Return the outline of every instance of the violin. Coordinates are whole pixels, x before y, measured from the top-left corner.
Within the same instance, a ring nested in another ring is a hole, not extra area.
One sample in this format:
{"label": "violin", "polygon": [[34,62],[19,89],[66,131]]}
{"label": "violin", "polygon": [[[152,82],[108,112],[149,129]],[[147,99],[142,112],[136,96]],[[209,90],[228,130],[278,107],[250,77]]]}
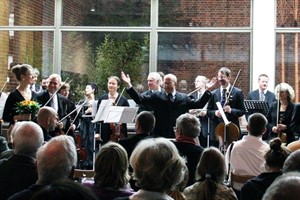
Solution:
{"label": "violin", "polygon": [[109,127],[112,132],[112,134],[110,136],[110,141],[116,142],[120,139],[126,138],[125,137],[123,126],[122,124],[114,123],[109,123]]}

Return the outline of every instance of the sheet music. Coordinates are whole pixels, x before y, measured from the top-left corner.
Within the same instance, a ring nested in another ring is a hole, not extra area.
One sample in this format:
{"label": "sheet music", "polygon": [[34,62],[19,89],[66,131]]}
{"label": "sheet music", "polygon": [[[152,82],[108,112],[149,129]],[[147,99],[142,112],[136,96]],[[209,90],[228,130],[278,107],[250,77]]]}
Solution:
{"label": "sheet music", "polygon": [[231,123],[232,122],[229,122],[224,112],[223,107],[222,107],[220,102],[216,102],[216,104],[218,108],[218,109],[220,112],[223,120],[226,126],[227,125]]}
{"label": "sheet music", "polygon": [[93,123],[101,121],[105,121],[107,114],[108,116],[109,109],[111,106],[111,104],[109,100],[102,100],[100,106],[99,104],[99,108],[93,121],[92,121]]}
{"label": "sheet music", "polygon": [[104,119],[104,123],[131,123],[134,121],[136,113],[137,113],[138,107],[127,107],[115,106],[111,106],[109,109],[108,114],[105,120]]}
{"label": "sheet music", "polygon": [[2,117],[3,113],[6,100],[8,96],[6,93],[2,92],[0,98],[0,119],[2,119]]}

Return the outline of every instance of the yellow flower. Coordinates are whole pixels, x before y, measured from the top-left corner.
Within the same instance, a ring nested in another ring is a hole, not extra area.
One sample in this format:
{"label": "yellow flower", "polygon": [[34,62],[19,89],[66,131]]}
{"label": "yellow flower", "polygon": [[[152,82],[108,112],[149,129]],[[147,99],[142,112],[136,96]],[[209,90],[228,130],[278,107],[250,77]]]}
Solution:
{"label": "yellow flower", "polygon": [[35,101],[27,100],[26,100],[16,103],[16,112],[19,114],[30,114],[35,115],[38,111],[40,107],[40,105]]}

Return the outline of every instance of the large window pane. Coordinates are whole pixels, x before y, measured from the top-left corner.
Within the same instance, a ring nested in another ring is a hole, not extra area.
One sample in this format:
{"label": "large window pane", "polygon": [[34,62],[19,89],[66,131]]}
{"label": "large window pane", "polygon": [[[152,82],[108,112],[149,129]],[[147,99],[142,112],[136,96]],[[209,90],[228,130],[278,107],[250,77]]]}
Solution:
{"label": "large window pane", "polygon": [[275,83],[277,84],[283,82],[285,82],[289,84],[294,88],[296,95],[296,102],[299,102],[299,76],[300,78],[299,65],[300,56],[299,54],[300,48],[299,50],[300,45],[299,38],[299,33],[278,33],[276,36],[276,76]]}
{"label": "large window pane", "polygon": [[92,26],[150,26],[150,0],[131,0],[127,1],[111,0],[84,0],[86,1],[78,0],[63,0],[63,25]]}
{"label": "large window pane", "polygon": [[243,69],[237,82],[237,87],[241,88],[246,96],[249,89],[250,59],[250,33],[159,33],[158,60],[158,71],[162,71],[164,73],[174,73],[177,77],[179,82],[182,80],[186,80],[188,85],[187,92],[194,90],[193,82],[197,75],[203,75],[209,78],[216,76],[218,70],[221,66],[225,66],[232,70],[233,80],[240,69]]}
{"label": "large window pane", "polygon": [[5,26],[54,26],[54,0],[0,0],[0,25]]}
{"label": "large window pane", "polygon": [[200,0],[178,0],[174,1],[166,0],[159,0],[159,26],[174,27],[237,27],[250,27],[251,0]]}
{"label": "large window pane", "polygon": [[106,91],[107,78],[113,75],[120,76],[120,71],[122,70],[131,75],[133,85],[145,82],[146,75],[149,67],[148,62],[149,58],[148,54],[149,42],[149,37],[148,33],[112,33],[90,32],[63,32],[62,47],[62,72],[63,78],[69,77],[76,80],[71,82],[71,87],[75,94],[74,99],[78,100],[83,97],[82,93],[87,82],[90,81],[97,83],[100,89],[99,95]]}
{"label": "large window pane", "polygon": [[[11,80],[6,89],[6,91],[9,91],[15,87],[16,81],[10,71],[10,65],[13,65],[15,63],[26,63],[31,65],[39,70],[41,76],[47,76],[52,73],[53,67],[53,32],[47,32],[15,31],[0,31],[0,55],[1,71],[1,78],[10,77],[10,81]],[[4,69],[8,68],[9,70]],[[8,73],[6,74],[2,74],[3,73]]]}
{"label": "large window pane", "polygon": [[277,27],[300,27],[300,14],[299,9],[300,11],[300,5],[299,1],[297,2],[294,0],[278,0],[277,3]]}

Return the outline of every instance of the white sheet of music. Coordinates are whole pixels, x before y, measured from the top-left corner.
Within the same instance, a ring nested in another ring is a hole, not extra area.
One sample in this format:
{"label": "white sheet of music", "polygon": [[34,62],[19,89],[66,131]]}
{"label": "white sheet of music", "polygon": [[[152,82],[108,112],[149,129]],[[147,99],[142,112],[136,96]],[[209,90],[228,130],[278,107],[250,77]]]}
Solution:
{"label": "white sheet of music", "polygon": [[101,121],[105,121],[109,111],[109,108],[112,107],[111,104],[110,100],[102,100],[100,104],[97,112],[95,117],[93,121],[92,121],[93,123]]}
{"label": "white sheet of music", "polygon": [[129,107],[115,106],[111,106],[109,109],[108,114],[105,120],[103,121],[106,123],[131,123],[134,121],[138,108],[139,107]]}
{"label": "white sheet of music", "polygon": [[218,108],[218,109],[220,112],[223,120],[226,126],[227,125],[231,123],[232,122],[229,122],[225,114],[222,106],[220,102],[216,102],[216,104]]}

